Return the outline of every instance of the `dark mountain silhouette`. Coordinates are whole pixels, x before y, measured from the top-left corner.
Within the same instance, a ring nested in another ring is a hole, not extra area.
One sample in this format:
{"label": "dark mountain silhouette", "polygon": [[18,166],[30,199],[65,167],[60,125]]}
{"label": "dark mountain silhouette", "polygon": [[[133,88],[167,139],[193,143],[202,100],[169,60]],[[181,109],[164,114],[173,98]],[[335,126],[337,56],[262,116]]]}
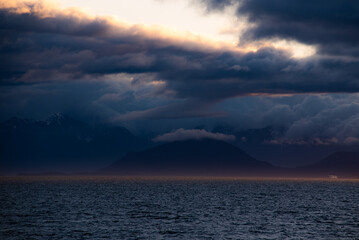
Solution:
{"label": "dark mountain silhouette", "polygon": [[0,124],[0,167],[2,172],[20,172],[34,169],[36,171],[62,171],[62,167],[73,167],[76,169],[92,169],[107,165],[128,152],[141,150],[147,145],[146,141],[135,136],[125,128],[100,124],[92,125],[79,121],[62,114],[56,114],[44,121],[40,121],[28,119],[13,118]]}
{"label": "dark mountain silhouette", "polygon": [[[219,175],[246,176],[272,176],[321,177],[328,177],[328,175],[336,175],[340,178],[349,177],[359,178],[359,152],[337,152],[316,163],[293,169],[287,169],[276,167],[266,162],[258,161],[240,149],[226,142],[207,139],[182,141],[167,143],[145,150],[151,143],[135,136],[125,128],[101,124],[91,125],[61,114],[56,114],[44,121],[14,118],[0,124],[0,173],[47,173],[75,172],[87,172],[107,166],[120,157],[120,159],[100,173],[113,174],[147,174],[151,175],[162,174]],[[257,142],[256,138],[265,139],[270,139],[272,129],[268,128],[261,130],[253,130],[240,134],[245,137],[245,142]]]}
{"label": "dark mountain silhouette", "polygon": [[338,152],[331,155],[316,163],[309,165],[293,169],[276,167],[268,163],[256,160],[252,157],[240,149],[226,142],[208,139],[196,140],[180,141],[168,143],[140,152],[131,152],[101,172],[104,173],[126,175],[138,175],[142,174],[147,175],[165,174],[194,175],[218,175],[241,176],[259,176],[290,177],[307,177],[326,178],[330,175],[335,175],[341,178],[359,178],[359,152]]}
{"label": "dark mountain silhouette", "polygon": [[173,174],[218,175],[267,175],[274,174],[280,170],[268,163],[256,160],[240,149],[226,142],[209,139],[203,139],[201,140],[196,140],[180,141],[168,143],[140,152],[131,152],[104,170],[105,173],[118,174]]}
{"label": "dark mountain silhouette", "polygon": [[302,176],[321,177],[326,177],[330,175],[335,175],[341,178],[346,178],[350,177],[357,178],[359,177],[359,152],[337,152],[330,155],[317,163],[301,167],[295,168],[295,173]]}

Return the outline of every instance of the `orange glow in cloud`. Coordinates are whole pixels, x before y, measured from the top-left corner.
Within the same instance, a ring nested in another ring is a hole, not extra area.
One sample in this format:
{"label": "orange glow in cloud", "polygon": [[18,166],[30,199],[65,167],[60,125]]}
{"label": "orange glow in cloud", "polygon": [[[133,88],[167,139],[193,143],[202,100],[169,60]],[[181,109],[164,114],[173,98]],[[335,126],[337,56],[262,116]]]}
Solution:
{"label": "orange glow in cloud", "polygon": [[[5,8],[20,14],[27,13],[35,14],[41,18],[56,17],[68,17],[75,18],[79,21],[87,22],[94,21],[100,21],[108,24],[111,30],[107,34],[111,35],[124,34],[142,36],[148,39],[160,40],[162,44],[170,46],[173,45],[180,46],[188,50],[211,51],[231,51],[240,53],[255,52],[264,47],[272,47],[284,50],[289,52],[293,58],[302,58],[309,57],[315,54],[315,47],[302,44],[292,41],[277,40],[275,41],[261,41],[243,45],[239,45],[237,40],[223,40],[212,37],[196,34],[191,31],[181,31],[160,25],[140,24],[121,21],[112,16],[98,16],[94,14],[90,14],[85,12],[78,7],[71,7],[63,8],[57,1],[49,0],[0,0],[0,8]],[[236,23],[239,27],[231,32],[232,35],[240,33],[245,27],[245,22],[237,20]],[[228,28],[226,31],[223,32],[228,32]]]}
{"label": "orange glow in cloud", "polygon": [[168,41],[168,45],[182,45],[184,48],[209,51],[211,50],[215,51],[222,50],[238,50],[234,44],[230,44],[227,42],[217,40],[191,33],[190,31],[179,31],[170,29],[159,25],[149,26],[138,24],[131,24],[117,20],[117,19],[111,16],[98,16],[86,13],[79,8],[74,7],[68,8],[62,8],[57,2],[51,1],[21,0],[0,0],[0,8],[4,9],[8,9],[12,12],[20,14],[29,13],[35,14],[41,18],[58,17],[68,17],[75,18],[79,21],[88,22],[95,20],[105,22],[109,25],[111,31],[106,34],[115,35],[121,33],[125,33],[131,35],[136,35],[145,37],[149,39],[163,40],[163,43]]}

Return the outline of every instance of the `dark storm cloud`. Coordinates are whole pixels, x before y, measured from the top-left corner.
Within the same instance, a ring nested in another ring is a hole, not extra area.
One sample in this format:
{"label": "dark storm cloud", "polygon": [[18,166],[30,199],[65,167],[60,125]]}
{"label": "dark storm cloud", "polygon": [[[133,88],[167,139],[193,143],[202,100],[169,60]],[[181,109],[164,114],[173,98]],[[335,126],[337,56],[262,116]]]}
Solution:
{"label": "dark storm cloud", "polygon": [[212,118],[225,116],[225,113],[221,112],[212,112],[211,107],[216,103],[212,102],[206,102],[200,99],[189,99],[181,101],[177,101],[174,103],[169,103],[164,106],[160,106],[149,109],[144,110],[132,111],[118,116],[113,119],[119,121],[126,121],[138,119],[146,120],[159,119],[157,118],[166,119],[192,118],[203,118],[207,117]]}
{"label": "dark storm cloud", "polygon": [[352,56],[359,57],[359,2],[351,0],[342,0],[344,1],[330,0],[327,1],[319,0],[308,1],[296,0],[289,1],[285,0],[275,0],[271,1],[261,0],[238,0],[229,1],[201,0],[209,10],[218,10],[223,9],[225,4],[230,5],[238,3],[237,15],[241,17],[246,16],[249,22],[255,24],[255,26],[246,30],[242,39],[245,40],[254,40],[272,38],[287,39],[296,40],[303,43],[317,45],[322,53],[333,55]]}
{"label": "dark storm cloud", "polygon": [[[137,96],[147,94],[147,100],[159,96],[169,99],[159,101],[156,106],[152,105],[145,109],[134,106],[118,111],[119,107],[111,103],[111,110],[121,114],[112,118],[121,120],[166,118],[168,119],[198,117],[224,117],[223,111],[212,112],[211,108],[223,100],[238,96],[292,93],[335,93],[339,92],[350,93],[359,91],[359,74],[358,61],[313,57],[300,60],[291,58],[288,52],[272,48],[262,48],[255,52],[238,52],[224,48],[217,48],[195,41],[172,37],[138,26],[129,26],[118,24],[107,18],[92,18],[75,11],[70,13],[58,10],[40,10],[32,5],[23,13],[10,8],[3,8],[0,12],[0,53],[1,63],[0,72],[2,85],[45,83],[53,82],[92,81],[101,81],[109,76],[115,76],[122,73],[136,76],[126,89],[132,94],[134,85],[145,85],[152,81],[163,81],[162,85],[154,90],[137,92]],[[255,7],[252,2],[245,1],[238,11],[249,15],[251,20],[259,24],[250,33],[255,37],[261,37],[256,32],[261,26],[261,22],[250,14],[259,12],[265,16],[263,7]],[[233,1],[211,1],[209,7],[221,9]],[[269,15],[280,12],[277,8],[281,1],[274,1],[272,7],[268,7]],[[111,96],[112,92],[104,91],[97,97],[101,99]],[[118,101],[132,98],[123,93]],[[355,42],[343,41],[337,44],[353,45]],[[265,2],[253,1],[261,5]],[[352,28],[352,24],[348,24],[348,28]],[[269,37],[271,33],[262,36]],[[123,81],[121,76],[117,81]],[[98,104],[103,103],[99,99]]]}
{"label": "dark storm cloud", "polygon": [[3,83],[7,81],[34,82],[40,81],[75,79],[121,73],[155,73],[158,79],[168,82],[168,87],[175,90],[179,97],[187,98],[192,97],[214,99],[222,99],[234,96],[254,93],[353,92],[359,89],[357,81],[358,73],[357,62],[352,63],[330,60],[311,59],[302,61],[291,59],[286,52],[270,48],[264,48],[255,53],[238,53],[226,50],[216,50],[203,48],[195,50],[191,43],[151,37],[143,30],[138,27],[128,27],[112,24],[110,20],[98,18],[93,19],[75,15],[54,14],[48,17],[43,17],[36,12],[24,13],[15,13],[4,8],[0,13],[0,28],[2,33],[1,50]]}

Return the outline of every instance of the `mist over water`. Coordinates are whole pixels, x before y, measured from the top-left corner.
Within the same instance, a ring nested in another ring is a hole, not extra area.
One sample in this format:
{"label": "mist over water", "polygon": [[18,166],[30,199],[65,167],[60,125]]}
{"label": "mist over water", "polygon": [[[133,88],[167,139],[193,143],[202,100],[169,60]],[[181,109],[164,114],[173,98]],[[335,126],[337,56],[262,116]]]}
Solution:
{"label": "mist over water", "polygon": [[97,180],[69,181],[0,181],[0,239],[324,239],[357,239],[359,235],[359,182],[319,181],[198,181],[185,180],[181,181],[115,180],[111,181]]}

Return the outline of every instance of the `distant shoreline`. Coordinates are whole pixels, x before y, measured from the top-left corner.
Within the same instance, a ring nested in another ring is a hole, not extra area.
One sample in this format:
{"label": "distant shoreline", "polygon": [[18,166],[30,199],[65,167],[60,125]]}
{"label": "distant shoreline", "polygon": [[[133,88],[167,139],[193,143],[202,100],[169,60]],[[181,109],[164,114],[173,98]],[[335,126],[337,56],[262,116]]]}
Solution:
{"label": "distant shoreline", "polygon": [[89,176],[66,175],[64,176],[0,176],[0,182],[25,182],[48,181],[294,181],[298,182],[302,181],[311,182],[359,182],[359,178],[337,178],[337,179],[318,177],[319,178],[309,177],[311,178],[305,177],[238,177],[216,176],[93,176],[89,175]]}

